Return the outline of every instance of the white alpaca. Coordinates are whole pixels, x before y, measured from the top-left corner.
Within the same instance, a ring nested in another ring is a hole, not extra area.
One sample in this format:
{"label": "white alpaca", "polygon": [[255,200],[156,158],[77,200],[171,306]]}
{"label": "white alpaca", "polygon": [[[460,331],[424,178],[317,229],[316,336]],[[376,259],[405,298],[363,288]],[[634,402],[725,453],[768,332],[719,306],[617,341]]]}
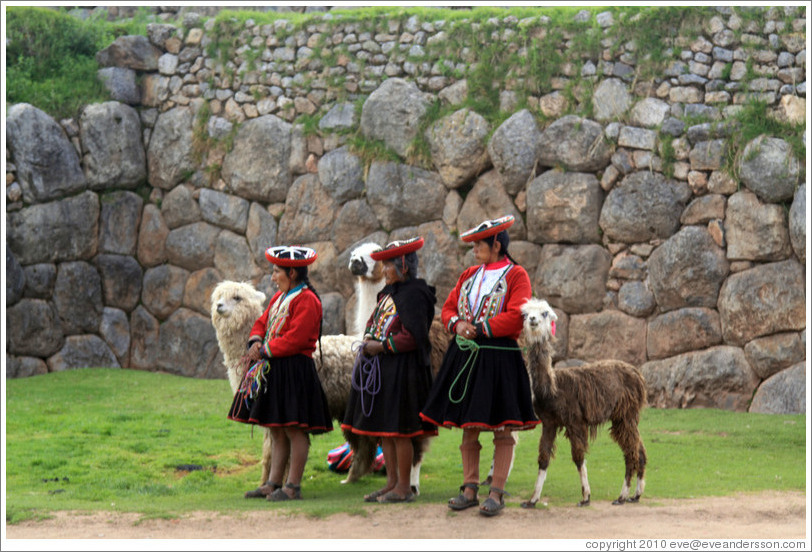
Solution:
{"label": "white alpaca", "polygon": [[216,286],[211,295],[211,319],[216,332],[219,347],[223,355],[229,383],[233,393],[236,393],[245,370],[245,366],[240,366],[240,360],[246,352],[246,346],[251,328],[264,311],[265,294],[255,289],[251,284],[232,281],[223,281]]}
{"label": "white alpaca", "polygon": [[377,294],[385,285],[381,262],[376,261],[371,258],[371,253],[381,250],[381,246],[375,243],[369,242],[360,245],[351,252],[348,269],[356,276],[355,285],[356,308],[352,327],[348,328],[347,335],[356,336],[360,339],[363,333],[365,326],[377,303]]}

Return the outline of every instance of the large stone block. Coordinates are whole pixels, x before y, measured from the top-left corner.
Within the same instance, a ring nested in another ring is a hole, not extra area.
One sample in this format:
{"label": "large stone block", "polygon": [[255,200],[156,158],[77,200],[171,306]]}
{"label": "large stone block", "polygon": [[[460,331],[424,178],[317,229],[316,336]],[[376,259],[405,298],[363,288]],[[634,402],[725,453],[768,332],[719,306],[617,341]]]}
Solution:
{"label": "large stone block", "polygon": [[250,204],[246,199],[209,189],[201,189],[199,197],[199,204],[202,217],[204,221],[238,233],[245,233],[248,219],[248,213]]}
{"label": "large stone block", "polygon": [[222,169],[222,176],[231,192],[246,199],[268,203],[285,201],[292,179],[290,163],[292,143],[292,125],[273,115],[266,115],[246,121],[241,125],[234,139],[233,148],[224,158]]}
{"label": "large stone block", "polygon": [[772,414],[806,414],[806,387],[807,383],[805,362],[801,362],[774,375],[762,383],[756,391],[748,412]]}
{"label": "large stone block", "polygon": [[798,189],[795,194],[789,214],[789,233],[792,246],[795,253],[801,263],[805,264],[806,258],[805,248],[806,240],[806,228],[805,224],[806,218],[806,185],[804,182]]}
{"label": "large stone block", "polygon": [[749,366],[743,352],[740,348],[728,346],[718,346],[702,351],[685,353],[668,359],[649,361],[640,368],[646,383],[648,399],[648,404],[657,408],[715,408],[738,411],[746,411],[759,380]]}
{"label": "large stone block", "polygon": [[95,193],[87,191],[77,196],[58,201],[32,206],[8,214],[7,223],[7,245],[16,255],[21,265],[91,259],[98,250],[99,199]]}
{"label": "large stone block", "polygon": [[428,109],[429,102],[415,83],[399,78],[391,78],[384,81],[381,86],[372,92],[363,104],[359,128],[364,136],[382,141],[402,158],[406,158],[411,141],[417,136],[420,120]]}
{"label": "large stone block", "polygon": [[55,308],[52,303],[38,299],[30,299],[24,298],[14,305],[6,309],[7,352],[14,355],[22,355],[44,357],[51,355],[60,349],[64,342],[64,334]]}
{"label": "large stone block", "polygon": [[95,368],[117,368],[121,367],[115,355],[108,345],[97,335],[79,335],[67,337],[64,346],[54,355],[48,358],[47,362],[50,373],[72,369]]}
{"label": "large stone block", "polygon": [[117,255],[98,255],[94,261],[101,278],[105,306],[120,308],[129,313],[136,307],[140,299],[143,275],[143,270],[139,263],[131,256]]}
{"label": "large stone block", "polygon": [[600,243],[601,237],[598,223],[604,196],[598,180],[593,174],[551,170],[544,173],[532,181],[527,189],[528,240],[538,243],[573,243],[577,244]]}
{"label": "large stone block", "polygon": [[172,264],[190,271],[198,270],[213,265],[217,237],[222,230],[205,222],[197,222],[170,231],[166,240],[167,260]]}
{"label": "large stone block", "polygon": [[190,107],[175,107],[159,115],[158,119],[152,131],[147,153],[148,175],[149,181],[153,186],[166,190],[170,190],[189,176],[195,169],[195,165],[192,151],[194,142],[192,130],[194,115]]}
{"label": "large stone block", "polygon": [[526,239],[526,231],[524,222],[520,212],[506,191],[503,184],[504,180],[499,176],[496,170],[492,170],[481,176],[467,195],[457,217],[456,222],[461,231],[475,227],[483,221],[507,215],[514,215],[515,223],[507,230],[511,240]]}
{"label": "large stone block", "polygon": [[285,203],[285,211],[279,223],[278,236],[280,243],[302,243],[319,241],[330,235],[335,218],[338,212],[338,204],[324,188],[315,174],[309,174],[298,177],[292,186]]}
{"label": "large stone block", "polygon": [[90,189],[101,190],[112,188],[133,188],[146,181],[146,155],[143,144],[141,122],[138,114],[134,108],[118,102],[106,102],[88,105],[82,112],[80,119],[80,135],[83,151],[83,161]]}
{"label": "large stone block", "polygon": [[[218,236],[215,247],[214,258],[214,266],[222,275],[226,279],[240,281],[252,280],[260,277],[262,272],[253,259],[249,245],[244,236],[236,234],[224,229]],[[263,265],[268,266],[266,261]]]}
{"label": "large stone block", "polygon": [[162,265],[147,270],[144,275],[141,301],[143,306],[147,308],[151,314],[161,320],[165,320],[177,309],[181,306],[187,279],[189,275],[188,271],[178,267],[169,265]]}
{"label": "large stone block", "polygon": [[507,192],[514,195],[525,187],[526,183],[535,175],[536,164],[541,150],[541,142],[542,136],[534,116],[528,110],[524,109],[516,113],[503,122],[496,130],[487,145],[487,153]]}
{"label": "large stone block", "polygon": [[173,374],[185,376],[212,379],[226,378],[222,355],[217,342],[216,333],[209,317],[194,312],[188,309],[180,308],[165,322],[160,326],[159,337],[159,355],[156,360],[157,368]]}
{"label": "large stone block", "polygon": [[61,263],[58,268],[54,291],[54,303],[65,334],[97,333],[100,324],[104,306],[101,279],[98,270],[92,265],[85,262],[80,261]]}
{"label": "large stone block", "polygon": [[761,135],[747,144],[738,159],[738,174],[742,183],[762,199],[767,202],[777,203],[792,198],[799,180],[801,166],[798,160],[794,155],[790,144],[779,138]]}
{"label": "large stone block", "polygon": [[119,36],[110,46],[96,53],[96,59],[101,67],[124,67],[141,71],[156,71],[158,67],[158,61],[163,52],[151,43],[146,36],[136,35]]}
{"label": "large stone block", "polygon": [[44,202],[75,194],[87,188],[87,182],[80,165],[78,154],[61,127],[48,114],[33,106],[23,102],[9,107],[6,114],[6,133],[10,152],[17,171],[17,179],[22,188],[23,200],[27,203]]}
{"label": "large stone block", "polygon": [[724,225],[727,248],[727,256],[729,260],[768,261],[776,261],[786,259],[792,255],[792,251],[785,210],[781,205],[761,203],[756,195],[747,189],[732,195],[728,200]]}
{"label": "large stone block", "polygon": [[806,309],[805,282],[804,268],[796,261],[788,260],[779,262],[763,264],[732,275],[726,279],[719,292],[718,307],[721,318],[724,342],[739,345],[743,345],[755,338],[779,332],[801,330],[805,328]]}
{"label": "large stone block", "polygon": [[707,307],[712,308],[716,306],[720,288],[729,271],[729,265],[724,252],[714,241],[707,229],[696,226],[686,226],[653,251],[648,261],[649,271],[649,281],[660,311],[664,312],[685,307]]}
{"label": "large stone block", "polygon": [[670,357],[685,352],[698,350],[721,344],[722,338],[720,317],[717,311],[709,308],[682,308],[655,317],[648,322],[646,337],[647,357],[652,360]]}
{"label": "large stone block", "polygon": [[106,253],[132,256],[136,254],[137,246],[138,229],[140,224],[143,204],[143,198],[132,192],[119,191],[101,196],[101,215],[99,233],[99,249],[101,253]]}
{"label": "large stone block", "polygon": [[690,189],[686,183],[667,179],[662,174],[648,171],[638,171],[627,176],[609,192],[600,211],[599,222],[600,227],[611,240],[627,243],[647,242],[653,238],[665,239],[673,235],[680,228],[680,215],[691,195]]}
{"label": "large stone block", "polygon": [[756,374],[762,379],[767,379],[785,368],[805,360],[805,341],[799,332],[786,332],[754,339],[744,346],[744,351],[748,361]]}
{"label": "large stone block", "polygon": [[211,295],[214,289],[219,283],[225,279],[217,269],[213,268],[206,268],[194,272],[188,276],[184,290],[182,305],[199,313],[207,316],[211,314]]}
{"label": "large stone block", "polygon": [[367,199],[383,228],[389,230],[441,219],[445,204],[446,189],[438,174],[415,167],[394,163],[372,162],[367,179]]}
{"label": "large stone block", "polygon": [[604,134],[604,130],[602,125],[594,121],[573,115],[567,115],[556,121],[546,128],[542,133],[538,144],[539,150],[538,160],[540,165],[550,167],[560,166],[571,171],[588,172],[602,170],[609,165],[612,154],[612,149]]}
{"label": "large stone block", "polygon": [[602,308],[605,292],[606,281],[611,263],[611,256],[604,248],[596,244],[577,246],[565,246],[554,244],[549,244],[542,247],[542,255],[533,282],[533,290],[552,305],[572,314],[595,312]]}
{"label": "large stone block", "polygon": [[646,361],[645,341],[646,325],[645,321],[615,310],[608,310],[599,313],[570,316],[569,327],[568,357],[588,361],[607,359],[617,359],[639,366]]}
{"label": "large stone block", "polygon": [[[491,164],[488,152],[487,138],[490,128],[484,117],[468,109],[461,109],[439,120],[430,128],[426,130],[426,137],[430,145],[432,162],[446,185],[452,189],[458,188],[486,169]],[[515,143],[515,137],[524,135],[517,133],[511,136]],[[536,156],[534,151],[533,164]],[[538,134],[537,127],[534,132]]]}
{"label": "large stone block", "polygon": [[364,190],[363,167],[359,157],[351,153],[347,147],[343,146],[324,155],[318,163],[318,177],[325,189],[329,191],[335,201],[340,204],[359,198]]}
{"label": "large stone block", "polygon": [[150,204],[145,206],[143,213],[138,235],[137,254],[137,259],[143,266],[148,267],[159,265],[167,260],[166,243],[170,231],[163,218],[159,209],[156,205]]}

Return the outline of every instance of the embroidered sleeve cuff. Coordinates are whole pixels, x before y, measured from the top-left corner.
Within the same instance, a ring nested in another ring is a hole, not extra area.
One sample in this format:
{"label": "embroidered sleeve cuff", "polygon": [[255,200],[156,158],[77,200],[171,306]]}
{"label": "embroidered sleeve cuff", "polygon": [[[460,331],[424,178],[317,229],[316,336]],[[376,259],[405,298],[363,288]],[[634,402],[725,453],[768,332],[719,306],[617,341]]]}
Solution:
{"label": "embroidered sleeve cuff", "polygon": [[384,348],[383,346],[384,352],[391,353],[396,353],[398,352],[395,346],[394,339],[390,336],[383,342]]}
{"label": "embroidered sleeve cuff", "polygon": [[261,338],[255,336],[251,338],[250,337],[246,345],[246,349],[250,349],[253,345],[254,343],[261,342]]}
{"label": "embroidered sleeve cuff", "polygon": [[456,324],[459,322],[459,317],[455,315],[450,318],[446,328],[450,331],[448,332],[454,333]]}
{"label": "embroidered sleeve cuff", "polygon": [[270,343],[269,342],[262,346],[262,355],[269,359],[273,357],[270,347]]}

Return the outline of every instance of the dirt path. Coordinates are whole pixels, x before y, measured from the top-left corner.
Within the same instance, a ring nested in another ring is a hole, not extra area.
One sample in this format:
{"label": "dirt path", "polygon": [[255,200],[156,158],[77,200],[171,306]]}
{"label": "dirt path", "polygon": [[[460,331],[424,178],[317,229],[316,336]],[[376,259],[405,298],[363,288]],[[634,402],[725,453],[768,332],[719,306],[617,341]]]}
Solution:
{"label": "dirt path", "polygon": [[334,515],[325,519],[315,519],[278,512],[265,508],[232,516],[206,512],[196,512],[175,520],[148,520],[140,522],[137,514],[58,512],[54,518],[42,521],[28,521],[7,527],[7,539],[226,539],[241,538],[264,539],[340,539],[344,538],[403,539],[517,538],[521,539],[664,538],[680,539],[699,538],[806,538],[806,496],[797,492],[769,492],[716,498],[651,501],[617,507],[608,502],[598,502],[585,509],[573,506],[522,510],[515,503],[495,519],[482,518],[474,509],[456,513],[439,504],[370,506],[367,516]]}

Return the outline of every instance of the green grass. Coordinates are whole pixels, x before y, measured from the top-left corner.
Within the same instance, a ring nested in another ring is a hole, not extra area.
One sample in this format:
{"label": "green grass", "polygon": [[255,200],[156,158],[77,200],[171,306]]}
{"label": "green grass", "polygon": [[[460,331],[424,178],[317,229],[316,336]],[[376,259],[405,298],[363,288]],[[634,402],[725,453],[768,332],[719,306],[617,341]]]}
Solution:
{"label": "green grass", "polygon": [[[384,477],[376,473],[348,486],[339,484],[343,476],[327,470],[326,453],[344,441],[338,431],[314,437],[303,481],[304,500],[278,505],[242,498],[243,492],[258,485],[262,431],[225,419],[231,398],[226,380],[202,380],[157,373],[125,370],[82,369],[6,381],[6,522],[45,518],[59,510],[138,512],[146,519],[176,517],[192,511],[229,512],[278,508],[317,518],[341,512],[362,516],[376,506],[362,503],[360,496],[381,486]],[[640,429],[648,450],[646,500],[708,496],[766,490],[804,490],[806,417],[750,414],[711,410],[646,410]],[[442,503],[455,493],[461,477],[458,430],[441,430],[425,459],[421,476],[421,496],[415,504]],[[602,429],[587,458],[594,501],[610,501],[618,495],[623,475],[622,454]],[[551,506],[572,505],[580,499],[580,485],[564,437],[558,437],[559,454],[550,467],[542,498]],[[521,433],[515,463],[507,488],[513,495],[510,506],[531,495],[536,475],[536,449],[540,430]],[[482,476],[493,452],[489,434],[482,434]],[[200,471],[177,471],[177,465],[198,464]]]}

